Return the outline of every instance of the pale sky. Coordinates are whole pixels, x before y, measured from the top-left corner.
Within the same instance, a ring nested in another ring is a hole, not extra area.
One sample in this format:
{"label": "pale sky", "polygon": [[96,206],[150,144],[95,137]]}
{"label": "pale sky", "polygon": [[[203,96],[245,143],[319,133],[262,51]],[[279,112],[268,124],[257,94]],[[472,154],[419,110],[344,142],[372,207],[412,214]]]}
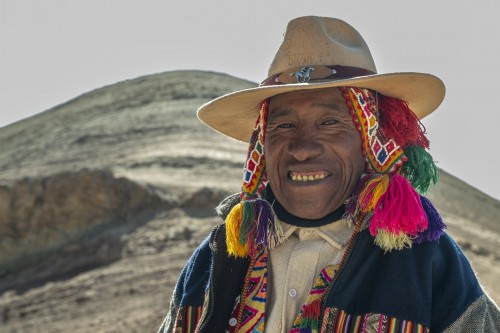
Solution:
{"label": "pale sky", "polygon": [[347,21],[359,31],[368,43],[380,73],[410,71],[431,73],[441,78],[447,87],[445,101],[437,111],[424,120],[431,143],[431,152],[438,166],[495,198],[500,199],[499,155],[500,112],[497,99],[499,85],[495,79],[500,76],[500,19],[500,4],[499,0],[447,1],[428,0],[416,1],[392,0],[325,1],[257,0],[252,1],[224,0],[211,1],[95,0],[76,1],[46,0],[0,0],[0,127],[43,111],[93,89],[144,75],[179,69],[197,69],[215,71],[258,82],[266,78],[268,67],[281,41],[287,22],[294,17],[312,15],[336,17]]}

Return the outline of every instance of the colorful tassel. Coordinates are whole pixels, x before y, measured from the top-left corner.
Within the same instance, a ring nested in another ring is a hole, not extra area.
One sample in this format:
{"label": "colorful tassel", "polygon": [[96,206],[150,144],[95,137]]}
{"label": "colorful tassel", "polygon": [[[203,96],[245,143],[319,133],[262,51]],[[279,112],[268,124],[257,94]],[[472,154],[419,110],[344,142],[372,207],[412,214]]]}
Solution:
{"label": "colorful tassel", "polygon": [[319,319],[321,311],[322,298],[319,298],[311,303],[303,306],[302,311],[302,320],[300,324],[300,328],[299,333],[306,333],[319,332]]}
{"label": "colorful tassel", "polygon": [[239,203],[232,208],[225,220],[226,224],[226,241],[228,253],[236,257],[245,257],[247,252],[246,243],[241,244],[239,239],[241,222],[243,213],[243,204]]}
{"label": "colorful tassel", "polygon": [[270,248],[275,246],[281,242],[284,237],[284,234],[279,223],[277,223],[274,217],[274,213],[271,206],[268,201],[264,200],[258,199],[259,205],[258,216],[257,220],[258,224],[256,236],[256,243],[261,244],[265,248]]}
{"label": "colorful tassel", "polygon": [[410,237],[415,237],[420,232],[426,229],[428,223],[427,218],[422,206],[418,193],[412,188],[410,183],[405,178],[398,174],[395,174],[391,177],[388,189],[381,197],[374,210],[374,214],[370,222],[369,228],[370,232],[373,236],[377,235],[379,230],[384,230],[392,234],[398,235],[402,232]]}
{"label": "colorful tassel", "polygon": [[415,114],[410,109],[406,101],[378,94],[379,123],[383,133],[388,138],[393,138],[397,144],[405,148],[410,145],[419,145],[425,148],[429,148],[429,141],[425,135],[425,129]]}
{"label": "colorful tassel", "polygon": [[374,238],[374,243],[378,246],[384,250],[384,252],[389,252],[393,250],[401,250],[405,248],[410,248],[412,244],[411,238],[406,234],[402,232],[397,233],[384,230],[378,230],[377,234]]}
{"label": "colorful tassel", "polygon": [[374,176],[370,174],[364,174],[358,182],[355,188],[353,195],[346,201],[345,206],[345,211],[344,218],[350,221],[355,221],[357,216],[360,212],[359,198],[358,194],[362,193],[365,186],[368,181]]}
{"label": "colorful tassel", "polygon": [[389,185],[389,176],[385,174],[383,175],[375,175],[365,184],[364,189],[359,196],[359,200],[360,208],[362,212],[368,212],[373,210],[379,201],[381,196],[386,192]]}
{"label": "colorful tassel", "polygon": [[420,233],[414,241],[418,244],[429,241],[433,241],[439,239],[444,232],[446,226],[436,209],[430,201],[430,200],[423,196],[420,196],[421,202],[428,219],[428,228],[424,232]]}
{"label": "colorful tassel", "polygon": [[407,160],[402,167],[402,174],[410,181],[412,185],[419,193],[426,194],[430,186],[437,183],[439,176],[439,171],[434,162],[432,157],[423,147],[416,145],[411,145],[405,149],[405,155],[407,156]]}
{"label": "colorful tassel", "polygon": [[240,243],[243,244],[247,243],[248,237],[251,234],[254,227],[254,215],[255,208],[251,201],[241,201],[242,208],[242,212],[241,221],[239,229],[239,234],[238,238]]}
{"label": "colorful tassel", "polygon": [[274,213],[270,204],[265,200],[258,198],[259,199],[243,201],[235,206],[231,210],[226,219],[226,241],[229,254],[238,257],[253,256],[257,254],[264,248],[268,249],[279,243],[283,237],[283,232],[279,224],[275,222]]}

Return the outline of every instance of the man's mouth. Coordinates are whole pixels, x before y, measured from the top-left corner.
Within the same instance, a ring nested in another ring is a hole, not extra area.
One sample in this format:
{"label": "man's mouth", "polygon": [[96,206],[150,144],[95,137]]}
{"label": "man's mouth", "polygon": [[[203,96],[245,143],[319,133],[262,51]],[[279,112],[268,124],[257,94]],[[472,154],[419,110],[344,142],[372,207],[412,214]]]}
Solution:
{"label": "man's mouth", "polygon": [[320,180],[325,178],[330,175],[326,172],[298,172],[290,171],[289,174],[289,178],[293,181],[299,181],[304,182]]}

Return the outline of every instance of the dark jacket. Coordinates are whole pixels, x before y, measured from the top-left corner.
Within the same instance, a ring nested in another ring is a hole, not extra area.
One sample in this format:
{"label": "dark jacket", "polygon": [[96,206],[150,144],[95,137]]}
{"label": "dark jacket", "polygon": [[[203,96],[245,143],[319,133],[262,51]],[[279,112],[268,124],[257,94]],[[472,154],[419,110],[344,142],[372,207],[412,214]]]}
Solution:
{"label": "dark jacket", "polygon": [[[458,245],[446,234],[436,241],[419,244],[414,244],[412,248],[386,253],[374,244],[367,229],[357,235],[344,267],[338,272],[323,306],[321,317],[321,332],[333,332],[340,328],[345,332],[500,332],[500,315],[497,308],[483,292],[468,262]],[[225,332],[236,298],[240,293],[249,261],[228,256],[225,241],[225,224],[215,228],[209,237],[197,248],[181,273],[172,300],[170,311],[159,332]]]}

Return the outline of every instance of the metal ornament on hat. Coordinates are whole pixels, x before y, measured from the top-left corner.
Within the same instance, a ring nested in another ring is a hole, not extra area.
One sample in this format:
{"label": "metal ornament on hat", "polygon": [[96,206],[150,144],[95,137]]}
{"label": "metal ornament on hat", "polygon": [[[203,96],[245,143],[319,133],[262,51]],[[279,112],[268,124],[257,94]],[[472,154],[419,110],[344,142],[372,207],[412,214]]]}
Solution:
{"label": "metal ornament on hat", "polygon": [[302,83],[307,82],[310,80],[310,73],[316,69],[312,66],[305,66],[300,70],[290,74],[289,75],[295,77],[298,83]]}
{"label": "metal ornament on hat", "polygon": [[356,67],[339,65],[309,65],[305,66],[289,68],[291,69],[271,76],[262,81],[259,86],[267,86],[298,83],[305,83],[322,82],[339,80],[376,74],[374,71]]}

